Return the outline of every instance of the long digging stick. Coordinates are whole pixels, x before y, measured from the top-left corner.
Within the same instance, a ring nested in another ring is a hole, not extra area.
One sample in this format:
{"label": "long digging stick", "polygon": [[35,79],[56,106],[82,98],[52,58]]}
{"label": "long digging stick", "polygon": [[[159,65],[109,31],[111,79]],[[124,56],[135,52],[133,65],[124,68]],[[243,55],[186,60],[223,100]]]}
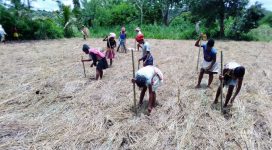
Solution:
{"label": "long digging stick", "polygon": [[199,42],[199,48],[198,55],[197,64],[196,71],[198,71],[199,64],[199,60],[201,48],[201,39]]}
{"label": "long digging stick", "polygon": [[[83,66],[84,74],[85,79],[86,78],[86,74],[84,62],[82,62]],[[83,60],[83,56],[81,56],[81,60]]]}
{"label": "long digging stick", "polygon": [[[134,109],[136,116],[137,114],[136,101],[136,94],[135,87],[135,83],[133,83],[133,87],[134,97]],[[132,54],[132,60],[133,74],[133,78],[135,78],[135,72],[134,59],[134,55],[133,50],[131,50]],[[135,48],[136,46],[136,41],[135,43]]]}
{"label": "long digging stick", "polygon": [[[221,111],[223,114],[223,78],[221,81],[221,86],[220,84],[221,88],[220,86],[221,94]],[[223,75],[223,53],[221,50],[221,75]]]}

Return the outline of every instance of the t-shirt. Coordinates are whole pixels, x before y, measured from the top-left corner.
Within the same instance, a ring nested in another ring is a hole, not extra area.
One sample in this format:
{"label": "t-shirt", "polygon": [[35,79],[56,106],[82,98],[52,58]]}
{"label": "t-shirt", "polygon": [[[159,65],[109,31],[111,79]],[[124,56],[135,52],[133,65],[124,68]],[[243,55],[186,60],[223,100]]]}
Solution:
{"label": "t-shirt", "polygon": [[210,51],[207,50],[207,46],[208,45],[204,44],[200,46],[203,47],[203,51],[204,59],[205,61],[210,62],[214,59],[216,58],[216,56],[217,50],[214,48],[210,49],[212,50]]}
{"label": "t-shirt", "polygon": [[150,51],[151,50],[150,46],[148,42],[145,42],[142,49],[142,56],[145,56],[146,52],[146,51]]}
{"label": "t-shirt", "polygon": [[115,40],[110,38],[110,39],[107,40],[107,46],[108,48],[112,48],[116,47],[116,41]]}
{"label": "t-shirt", "polygon": [[[228,69],[233,70],[236,68],[241,66],[241,65],[235,62],[230,62],[224,65],[224,69]],[[231,71],[227,71],[224,75],[224,79],[225,81],[232,80],[234,80],[232,81],[236,83],[236,80],[232,79]]]}
{"label": "t-shirt", "polygon": [[123,40],[127,39],[126,38],[126,33],[122,33],[121,31],[120,35],[120,39]]}
{"label": "t-shirt", "polygon": [[146,79],[146,86],[151,85],[151,81],[155,73],[157,73],[163,81],[163,75],[161,71],[157,68],[153,66],[147,66],[142,68],[136,72],[136,77],[137,75],[144,76]]}
{"label": "t-shirt", "polygon": [[[105,57],[105,54],[100,51],[96,49],[91,48],[93,49],[89,49],[89,58],[94,60],[98,59],[99,60]],[[97,58],[94,58],[95,57]]]}

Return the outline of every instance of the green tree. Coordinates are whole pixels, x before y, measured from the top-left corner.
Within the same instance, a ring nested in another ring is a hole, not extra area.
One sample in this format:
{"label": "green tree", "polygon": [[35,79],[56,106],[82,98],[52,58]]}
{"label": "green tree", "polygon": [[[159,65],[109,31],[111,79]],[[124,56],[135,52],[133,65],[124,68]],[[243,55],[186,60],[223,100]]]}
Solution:
{"label": "green tree", "polygon": [[261,24],[266,24],[270,26],[271,28],[272,26],[272,12],[271,12],[267,14],[259,21],[260,23]]}
{"label": "green tree", "polygon": [[157,0],[159,1],[155,1],[159,4],[160,7],[163,20],[163,24],[168,26],[173,20],[183,12],[186,10],[185,3],[185,1],[181,0]]}
{"label": "green tree", "polygon": [[15,9],[18,10],[22,8],[23,6],[20,0],[11,0],[12,5],[13,4]]}
{"label": "green tree", "polygon": [[246,5],[248,4],[248,0],[187,0],[187,5],[188,3],[189,8],[193,15],[196,15],[200,17],[201,18],[205,18],[211,21],[213,21],[218,20],[220,28],[220,37],[224,37],[224,20],[229,17],[232,16],[234,17],[241,14],[242,10],[244,10]]}

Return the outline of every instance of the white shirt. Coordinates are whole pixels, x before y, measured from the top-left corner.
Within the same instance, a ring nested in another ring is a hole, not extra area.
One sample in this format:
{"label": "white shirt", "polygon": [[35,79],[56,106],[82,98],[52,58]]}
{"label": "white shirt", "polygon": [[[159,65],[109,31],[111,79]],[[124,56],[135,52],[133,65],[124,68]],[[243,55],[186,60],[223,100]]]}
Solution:
{"label": "white shirt", "polygon": [[241,65],[235,62],[231,62],[227,63],[224,67],[226,69],[231,69],[232,70],[236,68],[241,66]]}
{"label": "white shirt", "polygon": [[154,79],[155,77],[153,78],[154,75],[157,74],[160,76],[161,80],[162,83],[163,79],[163,75],[161,71],[157,68],[153,66],[147,66],[142,68],[136,72],[136,76],[138,75],[143,76],[147,79],[146,84],[146,86],[150,85],[152,81],[152,77],[154,82],[155,83]]}

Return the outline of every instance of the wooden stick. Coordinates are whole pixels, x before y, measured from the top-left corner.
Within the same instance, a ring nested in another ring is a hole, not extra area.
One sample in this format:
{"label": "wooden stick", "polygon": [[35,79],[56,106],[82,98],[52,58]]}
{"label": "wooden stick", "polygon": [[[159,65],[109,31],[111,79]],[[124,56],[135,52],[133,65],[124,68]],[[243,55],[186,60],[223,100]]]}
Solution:
{"label": "wooden stick", "polygon": [[140,64],[139,60],[138,63],[138,69],[139,71]]}
{"label": "wooden stick", "polygon": [[[86,78],[86,74],[84,62],[82,61],[84,73],[85,78]],[[81,56],[81,60],[83,60],[83,56]]]}
{"label": "wooden stick", "polygon": [[196,71],[198,71],[199,64],[199,60],[201,48],[201,39],[199,42],[199,49],[198,53],[197,66]]}
{"label": "wooden stick", "polygon": [[[134,98],[134,107],[135,111],[134,109],[136,116],[137,114],[136,101],[136,95],[135,86],[135,82],[133,82],[133,86]],[[132,54],[132,60],[133,74],[133,78],[135,78],[135,72],[134,59],[134,55],[133,50],[131,50]],[[136,43],[135,44],[136,46]]]}
{"label": "wooden stick", "polygon": [[[221,94],[221,111],[223,114],[223,78],[221,81],[221,88],[220,86]],[[221,75],[223,75],[223,53],[221,50]]]}

